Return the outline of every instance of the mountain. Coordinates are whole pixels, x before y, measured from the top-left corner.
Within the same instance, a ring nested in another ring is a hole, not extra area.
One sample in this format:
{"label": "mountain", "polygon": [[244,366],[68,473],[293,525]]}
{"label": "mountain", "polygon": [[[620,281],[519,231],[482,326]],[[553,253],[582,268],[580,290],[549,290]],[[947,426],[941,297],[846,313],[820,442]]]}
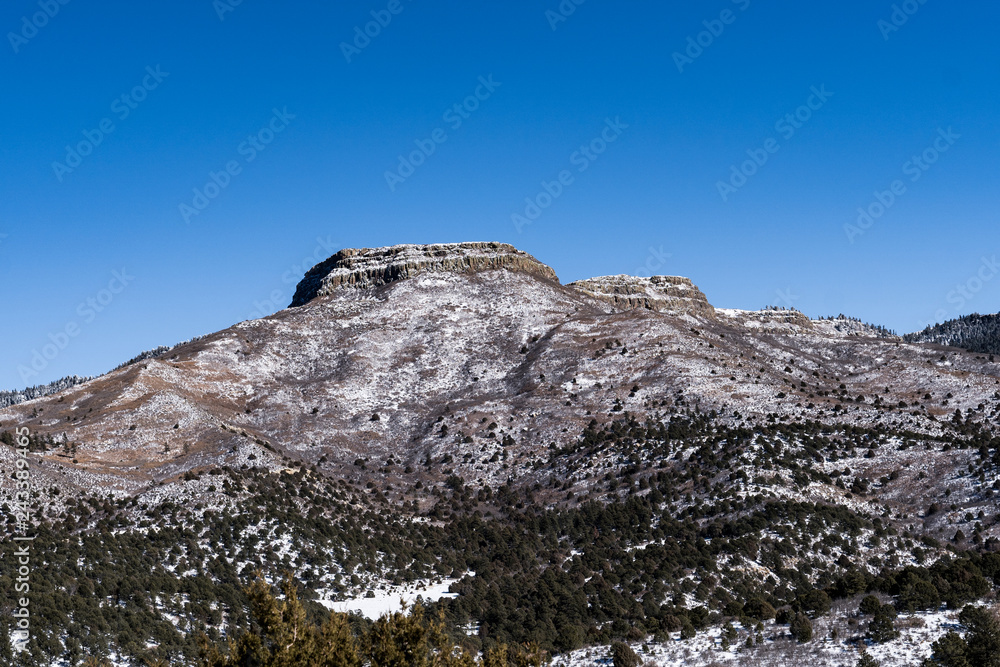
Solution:
{"label": "mountain", "polygon": [[904,338],[909,342],[928,342],[956,347],[979,353],[992,354],[1000,354],[1000,314],[986,315],[972,314],[929,327],[918,333],[909,334]]}
{"label": "mountain", "polygon": [[[163,658],[194,664],[197,631],[215,642],[248,626],[243,588],[259,570],[272,582],[291,571],[312,610],[392,597],[407,586],[452,586],[436,603],[461,641],[476,649],[531,641],[555,655],[620,639],[666,643],[682,634],[708,637],[736,619],[740,646],[787,646],[806,623],[856,641],[863,627],[846,623],[864,593],[877,593],[907,619],[944,601],[951,609],[986,596],[1000,576],[1000,520],[996,511],[1000,366],[982,355],[930,343],[913,343],[847,318],[811,320],[797,311],[717,309],[688,278],[608,276],[562,285],[550,267],[505,243],[463,243],[342,250],[306,273],[288,309],[170,348],[63,391],[0,410],[2,464],[14,470],[18,428],[30,432],[30,460],[47,563],[37,655],[100,652],[124,661]],[[6,475],[1,491],[11,505],[14,486]],[[133,609],[139,621],[123,623],[120,608]],[[846,610],[830,616],[831,599]]]}
{"label": "mountain", "polygon": [[[811,321],[796,311],[715,310],[689,280],[672,278],[646,279],[615,276],[561,286],[550,268],[508,245],[471,243],[342,251],[308,272],[297,290],[291,307],[270,317],[244,322],[47,398],[8,408],[0,421],[27,426],[34,432],[102,446],[79,448],[74,475],[83,479],[113,474],[114,485],[133,493],[210,461],[242,465],[259,440],[279,453],[312,465],[324,457],[330,470],[361,457],[403,456],[407,463],[461,448],[464,437],[484,438],[482,419],[497,423],[496,435],[522,441],[514,451],[530,459],[536,442],[564,444],[596,417],[611,418],[616,404],[640,420],[679,403],[760,420],[800,421],[815,418],[856,425],[880,422],[930,433],[940,432],[936,420],[957,410],[976,412],[984,394],[995,392],[995,365],[964,355],[856,333],[836,320]],[[505,476],[496,470],[469,466],[466,475],[494,483]],[[447,424],[452,436],[440,438],[441,424]]]}

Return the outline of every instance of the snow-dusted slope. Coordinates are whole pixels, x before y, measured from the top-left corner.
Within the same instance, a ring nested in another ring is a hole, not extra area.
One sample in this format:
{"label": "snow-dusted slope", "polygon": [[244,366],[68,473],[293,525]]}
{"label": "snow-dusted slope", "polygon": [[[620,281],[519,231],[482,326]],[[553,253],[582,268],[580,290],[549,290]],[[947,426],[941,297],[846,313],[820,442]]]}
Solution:
{"label": "snow-dusted slope", "polygon": [[520,478],[549,444],[571,442],[593,418],[602,422],[625,410],[641,417],[678,404],[738,413],[752,421],[768,418],[885,425],[932,433],[957,409],[975,419],[991,416],[1000,367],[977,355],[839,330],[834,322],[812,322],[794,311],[712,311],[695,287],[683,279],[647,279],[640,287],[645,295],[691,295],[674,310],[666,299],[655,308],[625,309],[604,297],[636,292],[618,277],[561,286],[550,268],[504,244],[454,244],[342,252],[311,270],[298,291],[301,304],[260,320],[247,321],[49,397],[0,410],[3,428],[19,425],[77,443],[75,454],[50,450],[51,473],[69,485],[108,486],[131,491],[218,462],[241,464],[263,449],[336,469],[366,458],[375,465],[390,459],[412,468],[450,453],[465,476],[491,482]]}

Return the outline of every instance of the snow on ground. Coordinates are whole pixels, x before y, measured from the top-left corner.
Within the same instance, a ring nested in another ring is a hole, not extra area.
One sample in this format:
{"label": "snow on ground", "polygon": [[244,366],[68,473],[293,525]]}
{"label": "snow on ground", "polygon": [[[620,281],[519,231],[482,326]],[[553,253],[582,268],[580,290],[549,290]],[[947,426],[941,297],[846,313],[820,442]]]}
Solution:
{"label": "snow on ground", "polygon": [[[843,619],[822,618],[815,620],[813,641],[800,645],[787,634],[787,626],[776,625],[773,621],[763,625],[764,644],[748,648],[745,644],[748,634],[747,630],[734,623],[738,638],[727,651],[722,649],[722,627],[709,628],[690,640],[679,640],[679,633],[673,633],[671,642],[630,643],[632,648],[647,667],[833,667],[855,667],[863,648],[884,667],[914,667],[931,654],[933,642],[950,630],[957,629],[957,611],[943,611],[931,613],[901,614],[895,624],[901,635],[898,639],[882,644],[865,646],[865,640],[858,640],[860,633],[850,642]],[[580,667],[611,664],[609,646],[583,648],[554,658],[550,667]],[[838,640],[830,639],[830,630],[838,628]]]}
{"label": "snow on ground", "polygon": [[[445,598],[455,598],[457,594],[449,592],[449,588],[460,579],[444,579],[436,584],[426,580],[415,582],[400,586],[391,587],[387,590],[378,592],[372,597],[357,597],[344,600],[318,600],[319,603],[334,611],[344,613],[356,612],[370,619],[375,620],[384,615],[400,611],[405,603],[407,606],[419,598],[429,602]],[[466,576],[474,576],[473,572]]]}

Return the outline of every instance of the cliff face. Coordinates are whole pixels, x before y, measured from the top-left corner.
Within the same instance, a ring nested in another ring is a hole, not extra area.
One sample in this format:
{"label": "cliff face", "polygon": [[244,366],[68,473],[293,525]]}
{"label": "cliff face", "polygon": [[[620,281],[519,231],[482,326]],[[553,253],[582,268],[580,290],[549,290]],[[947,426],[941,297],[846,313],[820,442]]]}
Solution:
{"label": "cliff face", "polygon": [[593,297],[611,304],[617,309],[624,311],[629,310],[644,309],[662,312],[670,312],[711,318],[715,318],[715,310],[706,297],[688,278],[669,276],[653,276],[648,278],[623,275],[616,275],[593,278],[572,283],[568,285]]}
{"label": "cliff face", "polygon": [[301,306],[315,298],[328,295],[342,287],[366,288],[375,287],[410,278],[424,272],[474,273],[487,270],[502,269],[529,274],[557,282],[558,278],[553,270],[530,255],[507,244],[493,242],[485,243],[463,243],[423,245],[406,244],[382,248],[344,249],[310,270],[296,288],[291,307]]}

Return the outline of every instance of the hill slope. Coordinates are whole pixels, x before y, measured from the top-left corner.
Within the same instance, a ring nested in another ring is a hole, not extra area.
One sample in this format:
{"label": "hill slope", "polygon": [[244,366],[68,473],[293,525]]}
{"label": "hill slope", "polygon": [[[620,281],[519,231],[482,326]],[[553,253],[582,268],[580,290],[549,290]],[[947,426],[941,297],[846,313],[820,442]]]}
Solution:
{"label": "hill slope", "polygon": [[[303,583],[303,596],[327,602],[450,578],[455,596],[436,603],[475,649],[497,641],[536,641],[559,653],[617,638],[661,640],[740,618],[764,620],[759,602],[820,621],[833,598],[853,605],[865,590],[880,593],[907,613],[979,599],[991,589],[1000,568],[989,553],[1000,544],[996,509],[1000,367],[981,355],[929,344],[914,344],[844,319],[812,321],[796,311],[719,310],[686,278],[610,276],[562,286],[550,268],[510,246],[483,242],[343,251],[308,272],[289,309],[193,340],[61,392],[0,410],[3,465],[15,465],[14,429],[31,433],[30,461],[48,566],[39,618],[39,656],[69,651],[66,628],[90,651],[193,660],[196,630],[216,639],[247,622],[240,590],[258,569],[273,581],[289,570]],[[141,610],[141,622],[118,626],[120,605]],[[778,641],[790,631],[780,624],[767,631]],[[1,490],[10,503],[14,487],[6,475]],[[70,594],[79,585],[95,593],[84,599]]]}

